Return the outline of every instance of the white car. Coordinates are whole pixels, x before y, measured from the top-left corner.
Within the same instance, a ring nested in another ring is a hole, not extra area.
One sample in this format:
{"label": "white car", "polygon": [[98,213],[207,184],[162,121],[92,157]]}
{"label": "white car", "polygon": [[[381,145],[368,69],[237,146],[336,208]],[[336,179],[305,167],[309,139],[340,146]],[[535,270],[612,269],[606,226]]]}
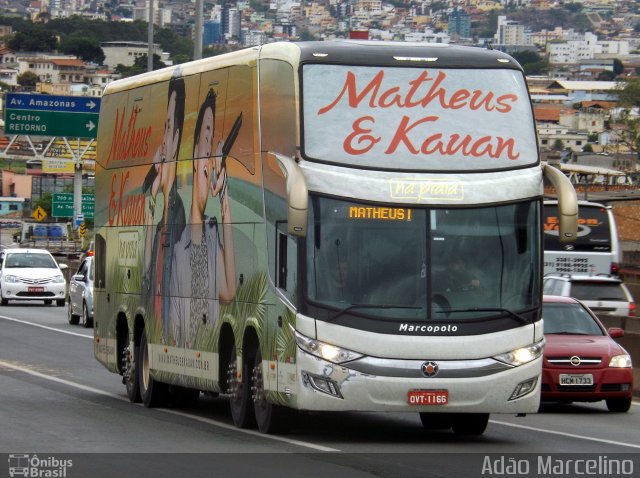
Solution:
{"label": "white car", "polygon": [[0,301],[3,306],[7,306],[10,300],[43,300],[45,304],[49,305],[55,300],[57,306],[64,307],[66,299],[66,281],[62,271],[68,267],[64,264],[59,265],[49,251],[38,249],[18,249],[5,249],[0,254]]}

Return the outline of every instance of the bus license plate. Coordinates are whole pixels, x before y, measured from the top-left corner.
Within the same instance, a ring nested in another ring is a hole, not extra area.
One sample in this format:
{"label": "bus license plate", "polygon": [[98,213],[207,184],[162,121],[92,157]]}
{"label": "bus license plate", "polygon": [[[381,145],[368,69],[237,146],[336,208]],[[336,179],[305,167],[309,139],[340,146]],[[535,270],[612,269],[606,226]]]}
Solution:
{"label": "bus license plate", "polygon": [[448,390],[410,390],[408,393],[408,404],[411,405],[423,406],[428,405],[444,405],[448,404]]}
{"label": "bus license plate", "polygon": [[31,293],[40,293],[44,292],[44,288],[42,287],[28,287],[28,292]]}
{"label": "bus license plate", "polygon": [[559,384],[563,386],[578,386],[593,385],[593,374],[560,374],[559,379]]}

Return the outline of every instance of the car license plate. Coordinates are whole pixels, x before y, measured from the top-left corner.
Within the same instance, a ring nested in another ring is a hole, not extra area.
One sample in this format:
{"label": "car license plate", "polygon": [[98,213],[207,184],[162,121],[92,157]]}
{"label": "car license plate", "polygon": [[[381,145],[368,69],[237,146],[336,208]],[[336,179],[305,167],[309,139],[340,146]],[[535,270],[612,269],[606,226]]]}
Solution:
{"label": "car license plate", "polygon": [[444,405],[448,404],[448,390],[410,390],[408,393],[408,404],[420,406],[429,405]]}
{"label": "car license plate", "polygon": [[31,293],[40,293],[44,292],[44,287],[28,287],[28,292]]}
{"label": "car license plate", "polygon": [[563,386],[576,386],[593,385],[593,374],[560,374],[559,379],[559,384]]}

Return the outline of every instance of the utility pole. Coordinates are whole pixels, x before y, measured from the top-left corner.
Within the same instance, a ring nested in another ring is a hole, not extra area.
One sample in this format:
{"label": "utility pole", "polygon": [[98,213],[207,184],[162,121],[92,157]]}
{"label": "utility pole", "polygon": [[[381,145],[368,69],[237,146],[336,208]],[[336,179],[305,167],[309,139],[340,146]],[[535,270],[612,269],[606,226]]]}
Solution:
{"label": "utility pole", "polygon": [[155,0],[149,0],[149,8],[148,31],[148,49],[147,70],[148,72],[153,71],[153,49],[154,27],[154,4]]}
{"label": "utility pole", "polygon": [[203,0],[196,0],[196,17],[195,21],[194,42],[194,61],[202,58],[203,27]]}

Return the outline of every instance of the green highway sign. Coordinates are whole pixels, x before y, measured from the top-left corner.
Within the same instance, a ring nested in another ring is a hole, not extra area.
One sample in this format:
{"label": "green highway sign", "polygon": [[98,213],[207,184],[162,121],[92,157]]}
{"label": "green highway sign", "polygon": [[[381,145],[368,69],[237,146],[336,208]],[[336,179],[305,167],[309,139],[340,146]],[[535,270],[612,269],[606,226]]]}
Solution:
{"label": "green highway sign", "polygon": [[[51,217],[74,217],[74,197],[73,193],[52,193],[52,208]],[[82,194],[81,213],[85,218],[94,218],[94,210],[95,196],[92,194]]]}
{"label": "green highway sign", "polygon": [[57,136],[66,137],[96,138],[97,134],[98,119],[101,102],[100,98],[17,93],[7,93],[5,97],[5,134]]}
{"label": "green highway sign", "polygon": [[84,113],[77,113],[42,111],[18,110],[7,110],[5,117],[5,133],[9,134],[28,135],[37,135],[71,137],[92,138],[96,138],[97,134],[98,114]]}

